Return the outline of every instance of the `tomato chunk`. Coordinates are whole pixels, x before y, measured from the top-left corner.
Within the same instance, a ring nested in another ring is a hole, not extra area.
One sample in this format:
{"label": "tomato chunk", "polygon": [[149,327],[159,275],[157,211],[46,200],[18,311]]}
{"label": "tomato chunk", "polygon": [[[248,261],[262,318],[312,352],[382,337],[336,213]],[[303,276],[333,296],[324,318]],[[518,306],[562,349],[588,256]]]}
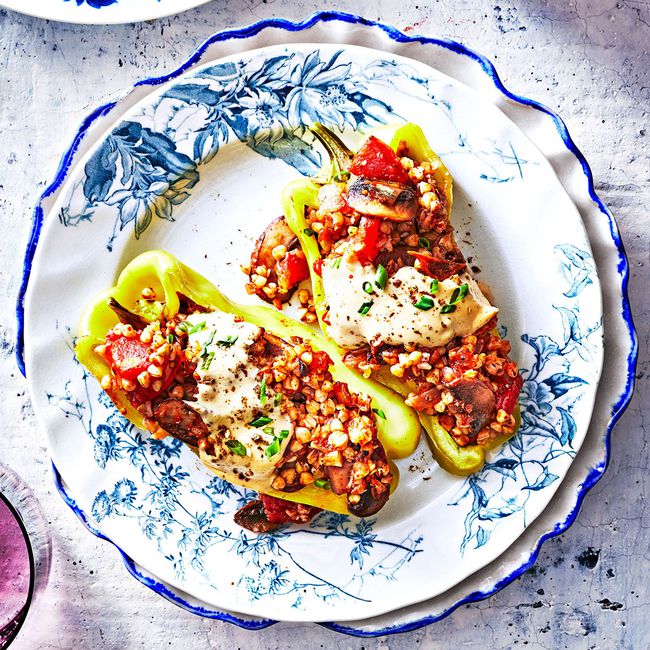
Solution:
{"label": "tomato chunk", "polygon": [[291,502],[264,494],[260,494],[260,499],[263,505],[265,514],[268,521],[272,523],[281,524],[294,522],[299,523],[306,523],[321,510],[316,507]]}
{"label": "tomato chunk", "polygon": [[379,252],[380,219],[366,217],[362,217],[360,221],[357,237],[363,246],[360,251],[356,251],[356,255],[360,263],[366,265],[374,262]]}
{"label": "tomato chunk", "polygon": [[149,355],[148,345],[142,342],[139,337],[129,338],[111,333],[107,336],[108,348],[112,362],[112,368],[115,374],[124,379],[135,381],[138,375],[147,369],[150,364],[148,359]]}
{"label": "tomato chunk", "polygon": [[496,395],[496,409],[502,409],[511,415],[516,407],[518,402],[518,398],[523,384],[523,378],[518,373],[514,379],[505,374],[505,379],[500,383]]}
{"label": "tomato chunk", "polygon": [[408,185],[413,184],[401,164],[400,160],[391,147],[374,136],[370,136],[361,146],[354,157],[349,168],[350,173],[372,180],[379,180],[392,181]]}
{"label": "tomato chunk", "polygon": [[300,250],[293,250],[288,252],[283,259],[277,262],[276,267],[279,287],[284,291],[288,291],[297,284],[309,277],[309,268],[304,253]]}

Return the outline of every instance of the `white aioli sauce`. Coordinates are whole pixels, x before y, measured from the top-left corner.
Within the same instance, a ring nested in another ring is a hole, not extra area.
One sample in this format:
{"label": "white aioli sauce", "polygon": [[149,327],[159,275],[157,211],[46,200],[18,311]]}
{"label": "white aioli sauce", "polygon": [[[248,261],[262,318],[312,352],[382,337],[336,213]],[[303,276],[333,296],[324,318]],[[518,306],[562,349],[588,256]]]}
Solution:
{"label": "white aioli sauce", "polygon": [[[323,264],[322,273],[323,284],[329,307],[329,319],[328,334],[344,349],[355,349],[367,343],[381,342],[392,345],[412,343],[430,347],[442,346],[456,336],[469,335],[488,322],[499,311],[489,303],[474,280],[466,273],[455,275],[439,283],[438,291],[434,295],[431,290],[432,278],[421,273],[413,267],[402,267],[389,279],[383,291],[375,285],[376,269],[372,265],[364,266],[357,262],[348,262],[343,256],[338,269],[332,266],[332,261],[328,260]],[[441,313],[441,308],[450,301],[453,291],[465,283],[469,286],[467,295],[457,303],[455,311],[445,314]],[[427,310],[417,308],[414,304],[422,294],[433,298],[433,307]],[[358,313],[363,303],[373,302],[366,315]],[[373,289],[371,295],[364,290],[364,283],[369,283]]]}
{"label": "white aioli sauce", "polygon": [[[213,312],[188,316],[189,345],[200,345],[202,355],[215,354],[208,363],[207,356],[200,357],[195,372],[199,376],[197,402],[188,402],[200,415],[210,430],[215,446],[214,456],[201,452],[201,458],[221,477],[228,481],[257,490],[264,490],[270,487],[276,463],[282,456],[293,431],[293,425],[287,415],[274,405],[273,395],[267,394],[265,401],[261,397],[261,380],[257,378],[257,368],[250,362],[249,351],[260,334],[260,328],[249,323],[236,321],[233,315],[222,312]],[[290,433],[280,442],[280,451],[270,458],[266,454],[266,449],[283,429]],[[261,415],[271,418],[273,422],[256,428],[249,424]],[[245,456],[240,455],[227,445],[228,441],[241,443],[246,452]],[[191,329],[203,323],[206,326],[193,333]],[[273,427],[273,433],[264,433],[266,427]],[[222,342],[236,338],[230,346]]]}

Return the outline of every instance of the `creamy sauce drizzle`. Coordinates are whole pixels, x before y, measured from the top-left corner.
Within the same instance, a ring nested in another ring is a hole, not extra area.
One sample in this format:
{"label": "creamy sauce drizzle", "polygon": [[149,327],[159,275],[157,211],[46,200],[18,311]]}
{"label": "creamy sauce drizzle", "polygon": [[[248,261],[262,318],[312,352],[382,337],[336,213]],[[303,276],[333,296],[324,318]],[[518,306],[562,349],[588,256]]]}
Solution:
{"label": "creamy sauce drizzle", "polygon": [[[273,395],[267,392],[265,401],[261,397],[261,380],[257,378],[257,369],[250,361],[250,349],[260,335],[261,329],[249,323],[236,321],[233,315],[222,312],[192,314],[187,320],[190,326],[189,346],[199,346],[204,357],[199,357],[196,372],[198,376],[198,393],[196,402],[188,402],[200,415],[210,430],[215,446],[214,456],[201,452],[201,458],[221,477],[228,481],[257,490],[268,490],[274,475],[275,464],[281,458],[290,439],[290,435],[280,442],[280,451],[268,459],[266,449],[283,429],[293,433],[293,425],[289,417],[274,405]],[[258,427],[251,426],[250,422],[263,415],[273,419],[269,424]],[[240,443],[246,451],[246,456],[238,455],[228,444]],[[203,323],[204,327],[195,332],[190,330]],[[264,433],[266,427],[273,427],[273,433]],[[235,339],[231,344],[223,343]]]}
{"label": "creamy sauce drizzle", "polygon": [[[323,265],[322,272],[323,284],[329,307],[329,319],[328,334],[344,349],[355,349],[365,344],[382,342],[390,345],[415,344],[431,347],[444,345],[456,336],[469,335],[488,322],[498,311],[487,300],[474,280],[466,273],[455,275],[439,283],[438,292],[432,295],[431,288],[432,278],[421,273],[413,267],[402,267],[389,279],[383,291],[375,285],[376,269],[372,265],[364,266],[357,262],[346,261],[345,255],[336,269],[328,259]],[[454,291],[464,283],[468,284],[468,292],[451,313],[443,314],[440,309],[450,301]],[[433,298],[433,307],[427,310],[418,309],[414,304],[422,294]],[[373,302],[366,315],[358,313],[363,303]],[[366,283],[372,285],[372,294],[363,291]]]}

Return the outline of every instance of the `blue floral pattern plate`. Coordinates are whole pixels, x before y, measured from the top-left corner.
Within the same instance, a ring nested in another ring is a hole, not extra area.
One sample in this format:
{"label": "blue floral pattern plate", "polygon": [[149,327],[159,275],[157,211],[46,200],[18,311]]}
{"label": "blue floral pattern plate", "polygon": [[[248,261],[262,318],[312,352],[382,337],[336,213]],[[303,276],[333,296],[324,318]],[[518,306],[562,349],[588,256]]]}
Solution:
{"label": "blue floral pattern plate", "polygon": [[[541,539],[568,526],[584,493],[604,471],[608,430],[629,397],[628,375],[634,359],[634,333],[620,313],[603,312],[600,288],[626,306],[621,290],[626,278],[613,221],[585,183],[579,158],[557,166],[555,156],[569,146],[557,122],[530,105],[498,93],[483,59],[458,45],[432,40],[408,46],[408,37],[349,16],[322,15],[301,26],[279,21],[213,37],[180,72],[98,110],[85,125],[56,181],[37,209],[33,241],[27,256],[24,333],[26,365],[36,414],[47,437],[62,495],[90,529],[118,546],[132,575],[189,610],[256,629],[280,620],[339,621],[328,625],[355,634],[387,633],[431,622],[462,602],[486,596],[523,571],[536,555]],[[190,451],[174,440],[155,441],[123,419],[72,355],[78,316],[91,297],[112,283],[120,269],[140,251],[164,247],[208,277],[235,299],[248,300],[240,267],[262,227],[280,211],[280,192],[287,180],[316,171],[321,159],[305,126],[316,119],[337,127],[353,142],[370,129],[406,120],[419,123],[455,178],[454,220],[462,247],[501,308],[500,322],[524,375],[521,431],[494,454],[481,472],[467,479],[452,477],[436,466],[424,440],[412,458],[399,462],[400,486],[382,512],[366,521],[324,512],[307,527],[287,527],[259,537],[235,526],[231,515],[250,495],[210,475]],[[592,414],[606,350],[618,352],[607,368],[606,411]],[[610,241],[608,255],[593,259],[590,236]],[[228,54],[230,38],[249,38],[251,51]],[[350,24],[357,42],[383,49],[336,44]],[[603,347],[603,318],[620,338]],[[601,223],[587,232],[582,217],[600,211]]]}
{"label": "blue floral pattern plate", "polygon": [[155,19],[182,12],[206,3],[211,0],[0,0],[0,6],[25,14],[46,19],[64,22],[86,24],[111,24],[136,22]]}

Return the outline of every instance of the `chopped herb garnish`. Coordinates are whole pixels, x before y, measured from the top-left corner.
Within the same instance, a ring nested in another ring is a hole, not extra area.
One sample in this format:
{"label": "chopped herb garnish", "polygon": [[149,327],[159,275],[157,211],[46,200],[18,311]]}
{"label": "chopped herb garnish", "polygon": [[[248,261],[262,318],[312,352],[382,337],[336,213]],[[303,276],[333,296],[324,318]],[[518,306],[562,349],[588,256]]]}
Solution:
{"label": "chopped herb garnish", "polygon": [[260,386],[260,403],[263,404],[266,402],[267,398],[267,388],[266,381],[267,380],[263,379]]}
{"label": "chopped herb garnish", "polygon": [[289,434],[290,433],[289,430],[281,430],[278,435],[278,437],[280,440],[284,440]]}
{"label": "chopped herb garnish", "polygon": [[274,395],[274,406],[278,406],[281,402],[282,398],[282,393],[278,392]]}
{"label": "chopped herb garnish", "polygon": [[367,315],[370,310],[370,309],[374,303],[372,302],[374,301],[367,301],[362,304],[358,311],[359,314],[363,315]]}
{"label": "chopped herb garnish", "polygon": [[414,304],[415,307],[421,310],[426,311],[430,309],[434,306],[434,302],[432,297],[425,295],[421,295],[418,299]]}
{"label": "chopped herb garnish", "polygon": [[304,229],[303,228],[303,233],[308,236],[311,237],[313,237],[315,233],[314,230],[309,227],[308,227]]}
{"label": "chopped herb garnish", "polygon": [[248,454],[246,448],[239,440],[227,440],[226,445],[232,452],[240,456],[244,457]]}
{"label": "chopped herb garnish", "polygon": [[332,268],[337,269],[339,269],[341,262],[342,257],[338,257],[334,259],[332,263]]}
{"label": "chopped herb garnish", "polygon": [[331,485],[329,481],[327,479],[323,478],[319,478],[314,481],[314,485],[319,488],[326,490],[330,490],[331,489]]}
{"label": "chopped herb garnish", "polygon": [[377,268],[375,279],[375,283],[378,288],[383,290],[386,286],[388,277],[387,272],[385,268],[382,264],[379,264]]}
{"label": "chopped herb garnish", "polygon": [[337,182],[346,182],[350,177],[350,172],[344,171],[340,172],[334,176],[334,180]]}
{"label": "chopped herb garnish", "polygon": [[175,339],[174,335],[170,333],[170,334],[167,335],[166,340],[170,343],[174,343]]}
{"label": "chopped herb garnish", "polygon": [[188,323],[184,321],[181,321],[177,326],[177,327],[180,331],[187,332],[188,330]]}
{"label": "chopped herb garnish", "polygon": [[222,346],[229,347],[233,345],[238,339],[238,335],[232,336],[233,335],[228,335],[225,339],[216,341],[216,344]]}
{"label": "chopped herb garnish", "polygon": [[205,343],[203,347],[202,351],[200,355],[201,358],[205,358],[209,356],[209,354],[212,354],[212,357],[214,357],[214,353],[210,353],[208,351],[209,346],[211,345],[214,339],[215,334],[215,330],[213,330],[208,338]]}
{"label": "chopped herb garnish", "polygon": [[430,242],[427,238],[423,237],[420,237],[418,241],[420,246],[428,250],[429,250],[431,246]]}
{"label": "chopped herb garnish", "polygon": [[435,295],[439,290],[439,282],[437,279],[433,279],[430,286],[430,292]]}
{"label": "chopped herb garnish", "polygon": [[208,370],[213,360],[215,355],[214,352],[209,352],[211,353],[207,354],[203,360],[201,367],[202,370]]}
{"label": "chopped herb garnish", "polygon": [[372,411],[378,416],[385,420],[387,419],[387,418],[384,411],[381,409],[373,408]]}
{"label": "chopped herb garnish", "polygon": [[456,305],[448,304],[443,306],[440,310],[442,314],[445,314],[453,312],[456,310]]}
{"label": "chopped herb garnish", "polygon": [[468,284],[464,283],[453,291],[451,298],[448,305],[454,305],[461,301],[468,293]]}
{"label": "chopped herb garnish", "polygon": [[280,452],[280,444],[277,438],[273,440],[273,442],[266,448],[265,452],[267,457],[270,458]]}
{"label": "chopped herb garnish", "polygon": [[274,432],[274,431],[273,427],[269,426],[268,427],[264,427],[263,432],[268,435],[272,435]]}
{"label": "chopped herb garnish", "polygon": [[365,293],[370,294],[374,293],[373,292],[372,284],[367,281],[363,283],[362,287]]}
{"label": "chopped herb garnish", "polygon": [[202,321],[202,322],[195,325],[191,327],[188,331],[189,334],[193,334],[206,328],[206,321]]}
{"label": "chopped herb garnish", "polygon": [[261,416],[248,423],[252,426],[257,428],[262,427],[272,422],[272,419],[266,416]]}

